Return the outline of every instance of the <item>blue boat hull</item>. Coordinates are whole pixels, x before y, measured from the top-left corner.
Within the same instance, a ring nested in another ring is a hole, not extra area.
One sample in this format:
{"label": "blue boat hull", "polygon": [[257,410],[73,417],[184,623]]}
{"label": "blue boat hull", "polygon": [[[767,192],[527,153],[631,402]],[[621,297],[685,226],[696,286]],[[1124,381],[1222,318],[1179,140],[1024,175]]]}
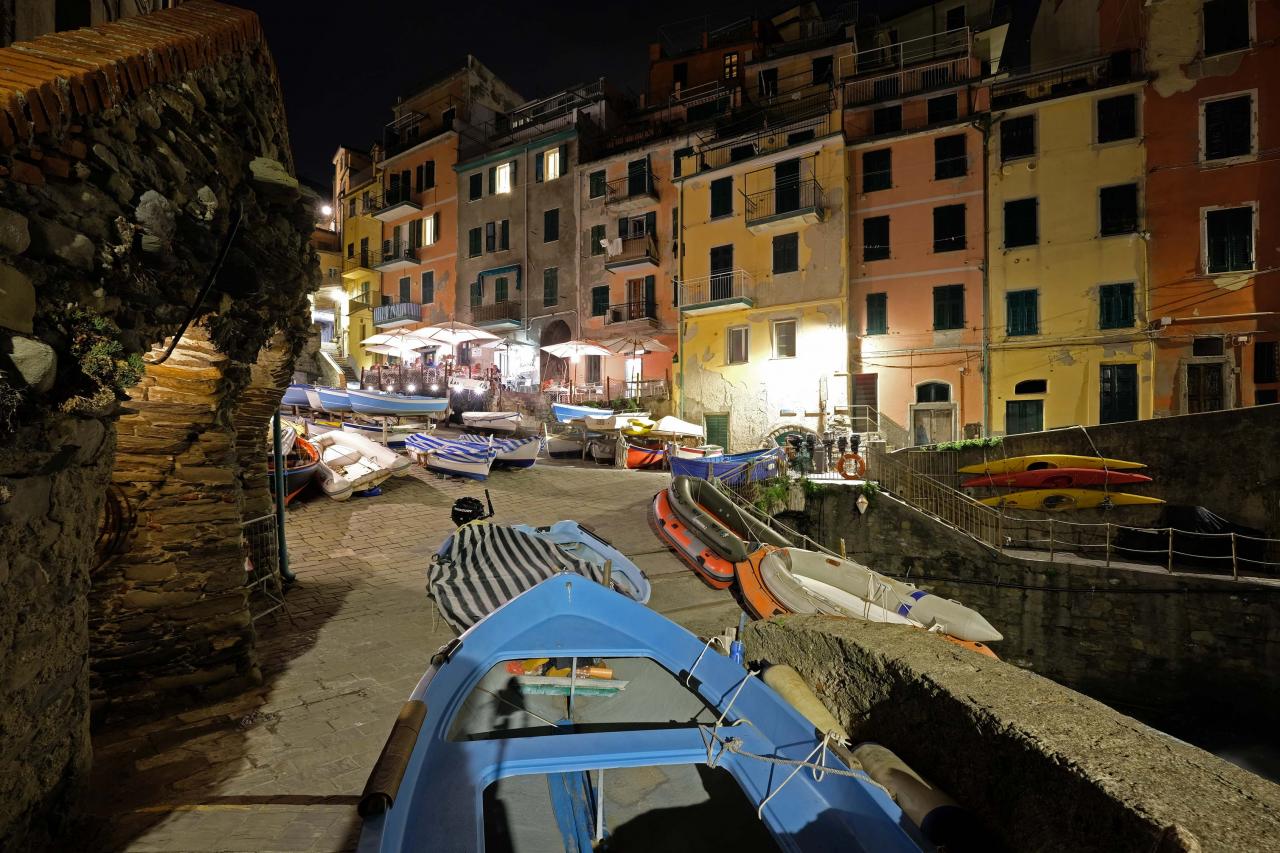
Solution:
{"label": "blue boat hull", "polygon": [[570,520],[563,520],[547,527],[536,527],[529,525],[514,525],[515,529],[523,531],[542,538],[603,569],[605,562],[611,561],[611,571],[615,576],[621,576],[623,591],[626,595],[642,604],[647,604],[651,594],[650,582],[639,567],[607,541],[583,527],[580,523]]}
{"label": "blue boat hull", "polygon": [[315,391],[326,412],[336,413],[351,412],[352,408],[347,391],[338,389],[317,387]]}
{"label": "blue boat hull", "polygon": [[313,390],[312,385],[292,384],[285,391],[282,400],[282,405],[302,407],[310,408],[310,401],[306,393],[309,390]]}
{"label": "blue boat hull", "polygon": [[581,418],[589,416],[596,417],[606,417],[613,414],[612,410],[590,407],[558,403],[552,405],[552,412],[559,423],[567,423],[576,418]]}
{"label": "blue boat hull", "polygon": [[375,392],[349,391],[348,395],[351,407],[355,411],[362,414],[384,416],[419,416],[444,412],[448,407],[449,402],[447,398],[438,398],[384,394]]}
{"label": "blue boat hull", "polygon": [[672,477],[687,476],[703,479],[717,478],[730,485],[779,476],[781,451],[774,448],[730,455],[687,459],[672,455],[669,461]]}

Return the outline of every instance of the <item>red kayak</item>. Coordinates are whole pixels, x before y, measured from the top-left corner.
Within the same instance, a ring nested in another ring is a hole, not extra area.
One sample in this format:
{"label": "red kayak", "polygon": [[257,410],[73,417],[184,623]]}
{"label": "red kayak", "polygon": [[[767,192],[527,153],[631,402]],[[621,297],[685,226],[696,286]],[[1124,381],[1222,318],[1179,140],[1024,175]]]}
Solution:
{"label": "red kayak", "polygon": [[987,487],[1048,488],[1062,488],[1101,485],[1133,484],[1151,482],[1150,476],[1122,471],[1087,468],[1043,468],[1012,473],[969,478],[962,483],[962,488]]}

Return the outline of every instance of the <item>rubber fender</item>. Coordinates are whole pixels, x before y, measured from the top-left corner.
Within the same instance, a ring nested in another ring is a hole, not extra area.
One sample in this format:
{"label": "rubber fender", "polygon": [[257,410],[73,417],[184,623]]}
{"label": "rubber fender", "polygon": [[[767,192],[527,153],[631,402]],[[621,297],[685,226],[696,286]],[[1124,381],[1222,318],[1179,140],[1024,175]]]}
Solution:
{"label": "rubber fender", "polygon": [[785,664],[771,665],[764,671],[763,678],[766,684],[772,688],[816,727],[821,734],[834,733],[842,743],[848,743],[850,739],[847,731],[830,712],[795,669]]}
{"label": "rubber fender", "polygon": [[869,742],[861,744],[852,751],[853,756],[863,767],[872,779],[887,789],[909,819],[918,826],[928,840],[951,851],[979,851],[991,848],[975,817],[944,792],[929,783],[895,754],[884,746]]}

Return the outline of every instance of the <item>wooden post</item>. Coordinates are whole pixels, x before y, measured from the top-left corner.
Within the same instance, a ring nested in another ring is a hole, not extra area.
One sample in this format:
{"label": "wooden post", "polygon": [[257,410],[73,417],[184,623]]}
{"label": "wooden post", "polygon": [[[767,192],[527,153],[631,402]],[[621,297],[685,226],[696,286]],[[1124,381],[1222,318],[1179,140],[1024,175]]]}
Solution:
{"label": "wooden post", "polygon": [[1171,527],[1167,529],[1168,537],[1168,542],[1167,569],[1170,574],[1172,574],[1173,568],[1173,559],[1174,555],[1173,540],[1173,528]]}
{"label": "wooden post", "polygon": [[839,552],[842,559],[847,559],[846,543],[844,538],[842,536],[839,540]]}
{"label": "wooden post", "polygon": [[1050,563],[1054,562],[1055,551],[1054,528],[1054,520],[1051,515],[1048,520],[1049,530],[1049,543]]}
{"label": "wooden post", "polygon": [[1108,521],[1105,525],[1105,544],[1106,566],[1110,568],[1111,562],[1111,535],[1110,531],[1111,525]]}
{"label": "wooden post", "polygon": [[1237,547],[1237,540],[1235,532],[1231,532],[1230,536],[1233,580],[1238,580]]}
{"label": "wooden post", "polygon": [[612,559],[606,559],[603,571],[603,585],[607,587],[607,588],[611,586],[612,569]]}

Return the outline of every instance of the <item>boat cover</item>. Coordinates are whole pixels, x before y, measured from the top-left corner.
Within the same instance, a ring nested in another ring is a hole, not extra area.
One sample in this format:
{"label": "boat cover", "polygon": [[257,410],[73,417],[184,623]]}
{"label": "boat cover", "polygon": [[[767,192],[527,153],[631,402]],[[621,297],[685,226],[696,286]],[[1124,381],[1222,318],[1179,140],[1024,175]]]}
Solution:
{"label": "boat cover", "polygon": [[647,433],[652,436],[691,437],[705,438],[705,431],[702,427],[669,415],[662,418]]}
{"label": "boat cover", "polygon": [[502,438],[463,433],[458,435],[456,440],[464,444],[474,445],[484,447],[491,447],[501,455],[517,450],[532,442],[542,442],[541,437],[519,438]]}
{"label": "boat cover", "polygon": [[451,538],[448,547],[434,557],[428,569],[428,589],[446,621],[458,632],[464,631],[508,601],[548,578],[566,570],[582,575],[598,583],[604,582],[601,571],[592,564],[569,553],[546,540],[504,525],[473,523],[461,526]]}
{"label": "boat cover", "polygon": [[419,451],[430,451],[437,457],[446,461],[482,463],[491,460],[500,452],[493,447],[441,438],[423,433],[409,435],[405,440],[407,446]]}

